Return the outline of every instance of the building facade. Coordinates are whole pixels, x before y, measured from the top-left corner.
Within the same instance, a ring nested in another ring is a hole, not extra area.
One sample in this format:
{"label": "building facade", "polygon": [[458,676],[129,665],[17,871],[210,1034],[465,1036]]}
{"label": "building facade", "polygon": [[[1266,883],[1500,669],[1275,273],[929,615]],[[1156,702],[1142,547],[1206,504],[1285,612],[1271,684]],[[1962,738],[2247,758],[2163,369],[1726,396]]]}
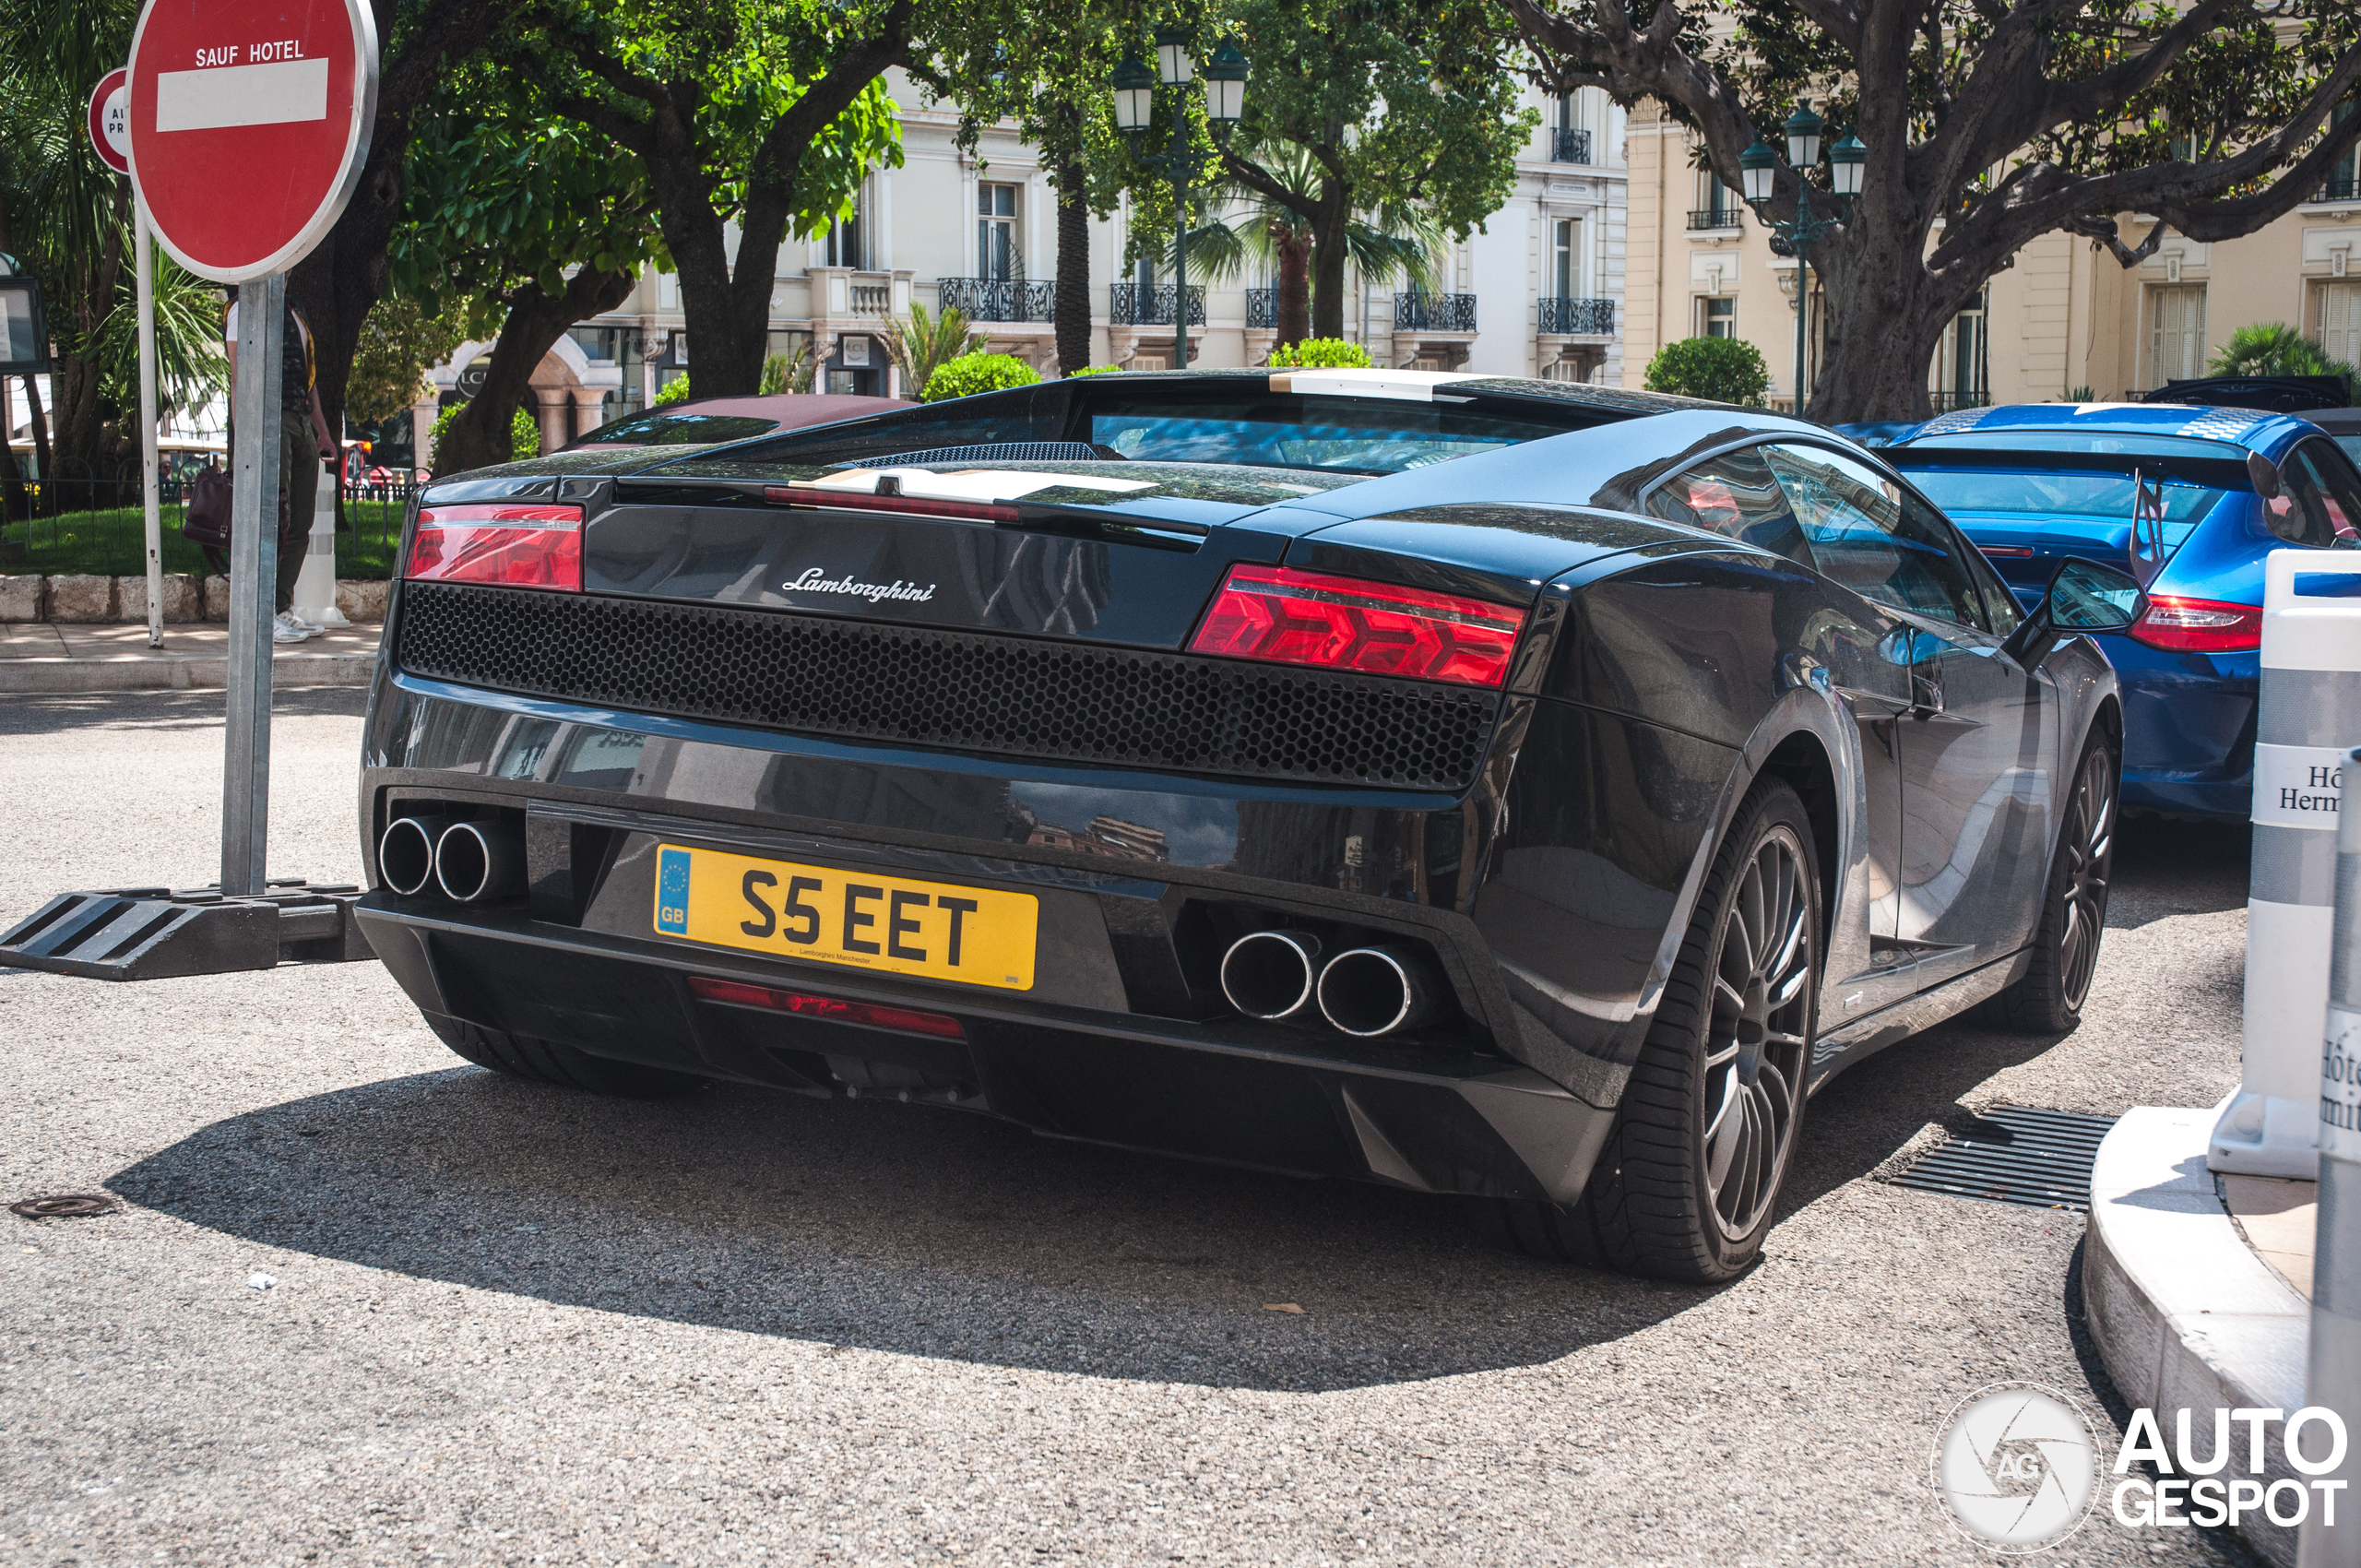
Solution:
{"label": "building facade", "polygon": [[[2175,379],[2204,375],[2213,357],[2240,326],[2289,323],[2343,362],[2361,365],[2361,185],[2351,151],[2331,178],[2297,210],[2244,239],[2204,245],[2168,232],[2153,257],[2128,270],[2088,240],[2056,232],[2031,243],[1987,285],[1983,300],[1952,321],[1927,368],[1935,410],[1987,403],[2129,398]],[[1629,134],[1629,243],[1623,385],[1640,387],[1651,357],[1667,342],[1695,336],[1742,336],[1761,350],[1771,373],[1774,407],[1794,407],[1796,261],[1773,255],[1765,231],[1733,191],[1699,166],[1694,134],[1647,104],[1632,112]],[[1816,366],[1824,315],[1815,278],[1807,345],[1806,396]],[[2126,244],[2137,245],[2154,220],[2128,214],[2119,222]]]}
{"label": "building facade", "polygon": [[[1054,375],[1055,194],[1035,152],[1008,126],[988,131],[972,157],[955,146],[956,113],[946,106],[902,110],[903,166],[872,171],[859,195],[856,218],[811,241],[788,240],[777,261],[769,328],[773,353],[813,355],[816,390],[905,396],[878,334],[917,305],[960,308],[988,337],[988,345]],[[1348,274],[1345,332],[1382,363],[1618,384],[1627,374],[1623,338],[1626,166],[1623,112],[1595,89],[1557,99],[1528,96],[1543,119],[1519,160],[1515,192],[1478,232],[1433,258],[1439,287],[1418,291]],[[577,326],[536,371],[532,390],[545,449],[647,407],[668,382],[694,373],[695,346],[686,334],[676,278],[649,270],[619,309]],[[1176,352],[1169,262],[1147,275],[1123,263],[1131,234],[1129,207],[1091,224],[1092,362],[1169,369]],[[1190,286],[1191,362],[1200,368],[1262,363],[1275,343],[1274,279],[1254,276]],[[468,395],[489,343],[467,343],[431,373],[431,389],[411,413],[420,453],[438,409]],[[896,73],[888,78],[899,104],[919,103],[921,95]]]}

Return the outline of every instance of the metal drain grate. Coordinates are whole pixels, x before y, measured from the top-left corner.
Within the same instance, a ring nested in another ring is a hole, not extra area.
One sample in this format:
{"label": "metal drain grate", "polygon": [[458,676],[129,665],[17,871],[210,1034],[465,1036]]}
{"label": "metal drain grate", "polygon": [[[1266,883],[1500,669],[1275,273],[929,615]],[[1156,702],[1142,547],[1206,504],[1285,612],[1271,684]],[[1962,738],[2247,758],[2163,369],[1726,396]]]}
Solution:
{"label": "metal drain grate", "polygon": [[1957,1134],[1884,1179],[1890,1184],[1995,1202],[2087,1211],[2090,1179],[2099,1144],[2114,1123],[2114,1118],[2026,1108],[1999,1107],[1976,1116],[1964,1134]]}

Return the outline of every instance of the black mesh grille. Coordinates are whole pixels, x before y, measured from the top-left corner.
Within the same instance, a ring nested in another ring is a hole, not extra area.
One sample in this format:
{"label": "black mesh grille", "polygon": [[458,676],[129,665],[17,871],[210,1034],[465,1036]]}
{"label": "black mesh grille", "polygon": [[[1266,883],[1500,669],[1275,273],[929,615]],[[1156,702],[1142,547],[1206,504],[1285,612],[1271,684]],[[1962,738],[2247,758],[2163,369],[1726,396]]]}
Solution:
{"label": "black mesh grille", "polygon": [[1474,780],[1497,709],[1497,695],[1444,686],[1293,670],[1280,666],[921,628],[885,626],[768,612],[415,582],[402,585],[395,662],[415,675],[509,692],[824,735],[921,744],[966,751],[1216,774],[1339,780],[1398,788],[1460,790]]}
{"label": "black mesh grille", "polygon": [[1054,462],[1094,461],[1102,455],[1087,444],[1070,442],[1034,442],[958,445],[901,452],[844,463],[840,467],[857,469],[916,466],[956,462],[1006,462],[1027,461]]}

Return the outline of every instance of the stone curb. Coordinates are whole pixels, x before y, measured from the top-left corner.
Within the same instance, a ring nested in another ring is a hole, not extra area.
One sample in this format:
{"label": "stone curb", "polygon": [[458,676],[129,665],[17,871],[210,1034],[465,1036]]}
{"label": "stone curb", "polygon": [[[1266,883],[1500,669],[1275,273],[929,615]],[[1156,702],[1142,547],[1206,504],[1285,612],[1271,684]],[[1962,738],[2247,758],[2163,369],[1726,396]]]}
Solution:
{"label": "stone curb", "polygon": [[[78,694],[127,691],[224,689],[227,683],[226,657],[125,657],[96,659],[40,658],[0,659],[0,695]],[[273,662],[273,689],[329,686],[363,687],[370,684],[377,660],[374,651],[365,653],[277,655]]]}
{"label": "stone curb", "polygon": [[[0,622],[53,621],[76,624],[126,624],[146,622],[146,576],[0,575]],[[228,582],[226,576],[164,574],[164,622],[178,624],[226,622],[228,615]],[[382,620],[388,584],[383,580],[337,579],[336,609],[354,622]]]}
{"label": "stone curb", "polygon": [[[2109,1373],[2130,1404],[2152,1409],[2170,1443],[2178,1409],[2189,1409],[2195,1429],[2210,1433],[2215,1408],[2275,1408],[2290,1414],[2304,1406],[2310,1305],[2248,1247],[2219,1197],[2205,1158],[2217,1111],[2142,1107],[2126,1113],[2102,1143],[2094,1167],[2083,1270],[2086,1323]],[[2264,1560],[2284,1568],[2296,1562],[2297,1531],[2255,1513],[2241,1520],[2239,1531]],[[2267,1484],[2297,1476],[2284,1465],[2279,1423],[2269,1423]],[[2107,1508],[2110,1477],[2103,1475],[2098,1508]]]}

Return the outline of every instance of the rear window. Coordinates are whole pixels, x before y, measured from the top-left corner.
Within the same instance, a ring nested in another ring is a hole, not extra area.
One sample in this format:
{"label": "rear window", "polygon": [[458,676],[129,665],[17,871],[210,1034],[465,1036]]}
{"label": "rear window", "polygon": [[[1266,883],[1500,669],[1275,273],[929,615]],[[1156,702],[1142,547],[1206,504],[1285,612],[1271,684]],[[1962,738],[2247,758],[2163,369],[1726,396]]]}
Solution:
{"label": "rear window", "polygon": [[682,413],[678,414],[651,414],[616,422],[601,426],[578,439],[578,445],[608,444],[643,445],[699,445],[742,440],[771,433],[778,422],[758,416]]}
{"label": "rear window", "polygon": [[2236,444],[2130,432],[2049,431],[2006,427],[1923,437],[1889,450],[1886,456],[1899,463],[1906,463],[1912,454],[1990,451],[1996,454],[2039,453],[2142,456],[2243,461],[2247,449]]}
{"label": "rear window", "polygon": [[1264,399],[1240,399],[1213,406],[1201,399],[1123,398],[1094,403],[1087,439],[1133,460],[1230,464],[1376,473],[1402,471],[1557,434],[1589,422],[1581,420],[1542,422],[1449,404],[1275,394]]}
{"label": "rear window", "polygon": [[[1950,514],[2013,514],[2126,520],[2131,514],[2134,483],[2130,476],[2086,471],[2046,472],[1945,467],[1909,470],[1913,482],[1941,509]],[[2203,518],[2226,493],[2166,478],[2161,483],[2166,522],[2188,524]]]}

